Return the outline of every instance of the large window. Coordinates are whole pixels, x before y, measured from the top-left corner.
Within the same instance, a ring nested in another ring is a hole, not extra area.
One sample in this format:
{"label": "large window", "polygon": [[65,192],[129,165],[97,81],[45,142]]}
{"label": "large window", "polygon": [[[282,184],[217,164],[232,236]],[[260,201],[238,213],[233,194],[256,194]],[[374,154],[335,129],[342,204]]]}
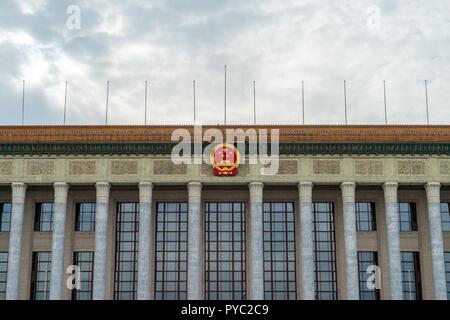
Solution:
{"label": "large window", "polygon": [[32,257],[31,283],[30,298],[32,300],[48,300],[49,296],[50,287],[51,271],[51,252],[33,252]]}
{"label": "large window", "polygon": [[9,232],[10,230],[11,216],[11,203],[0,203],[0,232]]}
{"label": "large window", "polygon": [[139,212],[139,203],[117,203],[116,230],[115,263],[114,288],[114,299],[119,300],[132,300],[136,298],[137,282],[137,270],[138,248],[138,232],[139,224],[138,220]]}
{"label": "large window", "polygon": [[76,216],[75,231],[86,232],[91,232],[95,231],[95,209],[96,203],[76,203]]}
{"label": "large window", "polygon": [[373,266],[378,267],[378,259],[377,252],[367,251],[358,251],[358,266],[359,280],[360,300],[380,300],[380,292],[379,288],[376,288],[377,283],[374,281],[370,281],[374,276],[374,270],[369,269]]}
{"label": "large window", "polygon": [[404,300],[422,300],[421,280],[420,261],[419,252],[405,252],[401,252],[402,275],[403,291],[403,296]]}
{"label": "large window", "polygon": [[53,219],[53,203],[36,203],[35,209],[35,213],[34,230],[35,231],[49,232],[52,231]]}
{"label": "large window", "polygon": [[156,229],[156,262],[155,299],[178,300],[183,300],[187,299],[187,234],[188,212],[188,207],[187,203],[157,203],[157,207],[156,218],[157,222]]}
{"label": "large window", "polygon": [[246,281],[245,264],[245,204],[240,202],[230,203],[231,202],[214,203],[205,203],[205,229],[206,233],[205,250],[206,254],[205,295],[206,299],[216,300],[217,299],[231,299],[238,300],[245,299],[245,285]]}
{"label": "large window", "polygon": [[450,300],[450,252],[446,252],[444,253],[445,261],[445,265],[446,279],[447,295],[447,299]]}
{"label": "large window", "polygon": [[334,210],[334,203],[329,202],[317,203],[313,203],[314,215],[313,220],[314,242],[315,281],[316,293],[316,299],[321,300],[337,300],[337,286],[336,263],[335,225]]}
{"label": "large window", "polygon": [[450,231],[450,203],[441,203],[441,211],[442,229],[444,231]]}
{"label": "large window", "polygon": [[358,202],[354,205],[356,205],[356,215],[357,231],[375,231],[376,229],[375,206],[375,202]]}
{"label": "large window", "polygon": [[6,294],[7,271],[8,253],[8,252],[0,252],[0,300],[5,300]]}
{"label": "large window", "polygon": [[399,212],[399,217],[400,231],[417,231],[417,221],[416,204],[414,203],[400,203],[398,204]]}
{"label": "large window", "polygon": [[92,300],[93,275],[94,252],[90,251],[78,252],[74,252],[73,257],[73,265],[80,267],[80,290],[76,289],[76,288],[72,290],[72,300]]}
{"label": "large window", "polygon": [[291,300],[296,300],[295,250],[295,234],[294,203],[264,203],[263,229],[264,233],[264,299]]}

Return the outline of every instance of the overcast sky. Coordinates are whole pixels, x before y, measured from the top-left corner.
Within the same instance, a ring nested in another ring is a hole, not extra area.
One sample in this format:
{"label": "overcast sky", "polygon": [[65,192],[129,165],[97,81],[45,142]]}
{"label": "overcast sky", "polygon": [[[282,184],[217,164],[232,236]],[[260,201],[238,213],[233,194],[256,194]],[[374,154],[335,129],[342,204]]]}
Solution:
{"label": "overcast sky", "polygon": [[[301,122],[301,80],[305,81],[306,124],[344,123],[343,80],[347,81],[349,123],[384,124],[383,79],[387,84],[388,122],[393,123],[426,123],[424,79],[428,79],[430,123],[450,123],[450,0],[376,0],[370,1],[304,0],[227,1],[197,0],[152,1],[0,0],[0,124],[21,124],[22,80],[26,79],[25,124],[62,124],[65,81],[69,81],[67,124],[104,124],[106,81],[110,79],[109,124],[144,124],[144,81],[149,80],[148,124],[180,124],[193,122],[192,79],[196,80],[197,119],[205,123],[223,123],[224,64],[227,64],[227,93],[228,123],[253,123],[253,79],[256,83],[257,118],[259,123],[292,124]],[[77,21],[77,7],[81,15]]]}

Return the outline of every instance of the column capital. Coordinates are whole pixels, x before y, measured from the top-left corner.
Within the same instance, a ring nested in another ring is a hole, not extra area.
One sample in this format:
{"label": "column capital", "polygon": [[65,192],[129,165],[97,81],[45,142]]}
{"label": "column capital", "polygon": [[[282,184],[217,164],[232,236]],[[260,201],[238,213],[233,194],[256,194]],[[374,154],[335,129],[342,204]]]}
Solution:
{"label": "column capital", "polygon": [[201,198],[202,183],[200,182],[189,182],[187,185],[188,190],[188,194],[189,202],[200,202]]}
{"label": "column capital", "polygon": [[313,183],[308,181],[304,181],[298,183],[299,194],[300,202],[312,202],[312,193]]}
{"label": "column capital", "polygon": [[342,198],[344,203],[349,202],[355,202],[355,193],[356,183],[354,182],[344,182],[340,184],[340,186],[342,194]]}
{"label": "column capital", "polygon": [[441,183],[437,182],[429,182],[425,184],[425,186],[427,197],[427,201],[430,203],[440,203],[440,191]]}
{"label": "column capital", "polygon": [[13,182],[11,183],[12,193],[12,202],[15,203],[24,203],[25,199],[25,195],[27,186],[25,183],[21,182]]}
{"label": "column capital", "polygon": [[67,201],[67,195],[69,188],[69,184],[68,184],[65,182],[55,182],[54,185],[54,202],[57,203],[66,203]]}
{"label": "column capital", "polygon": [[109,201],[109,192],[111,185],[109,182],[98,182],[95,184],[96,188],[96,194],[97,202],[106,203],[110,202]]}
{"label": "column capital", "polygon": [[139,188],[139,198],[141,203],[148,202],[146,203],[152,202],[152,197],[153,183],[151,182],[139,182],[138,186]]}
{"label": "column capital", "polygon": [[251,182],[247,185],[249,186],[250,196],[250,201],[253,202],[262,202],[263,200],[263,192],[264,184],[261,182]]}
{"label": "column capital", "polygon": [[385,182],[382,187],[383,187],[384,193],[385,202],[388,203],[396,203],[397,201],[397,196],[398,182]]}

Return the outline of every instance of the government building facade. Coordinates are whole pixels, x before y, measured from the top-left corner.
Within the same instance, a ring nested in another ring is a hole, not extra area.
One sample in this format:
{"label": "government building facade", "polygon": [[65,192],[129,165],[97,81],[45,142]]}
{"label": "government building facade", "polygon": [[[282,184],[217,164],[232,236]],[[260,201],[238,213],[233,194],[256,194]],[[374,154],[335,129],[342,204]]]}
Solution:
{"label": "government building facade", "polygon": [[[0,299],[65,300],[157,299],[310,300],[382,299],[409,300],[429,299],[445,300],[450,298],[450,126],[256,126],[255,129],[279,130],[279,167],[277,174],[261,174],[262,163],[242,163],[233,176],[217,176],[210,164],[175,164],[170,157],[175,144],[170,135],[178,126],[4,126],[0,128]],[[193,135],[193,126],[181,127]],[[238,127],[214,126],[219,130]],[[238,126],[246,131],[250,126]]]}

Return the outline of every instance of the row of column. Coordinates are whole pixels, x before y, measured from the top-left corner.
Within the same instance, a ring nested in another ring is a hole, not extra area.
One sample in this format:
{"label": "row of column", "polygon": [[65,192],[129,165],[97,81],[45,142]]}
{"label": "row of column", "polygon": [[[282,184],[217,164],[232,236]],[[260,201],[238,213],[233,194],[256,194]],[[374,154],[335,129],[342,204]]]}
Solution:
{"label": "row of column", "polygon": [[[263,238],[263,182],[250,182],[249,186],[250,198],[250,232],[249,247],[250,269],[248,274],[249,282],[249,300],[260,300],[264,299]],[[188,233],[188,263],[187,296],[189,300],[202,300],[201,277],[202,272],[201,235],[201,196],[202,184],[198,182],[191,182],[187,184],[189,216]],[[300,206],[300,216],[299,227],[301,239],[300,247],[302,298],[306,300],[315,299],[315,288],[312,193],[313,185],[310,181],[298,183]],[[140,207],[139,218],[139,238],[137,298],[141,300],[150,300],[150,276],[153,272],[151,264],[152,214],[152,194],[153,184],[149,182],[139,182]],[[434,298],[438,300],[447,300],[444,257],[444,250],[440,208],[440,183],[430,182],[425,185],[427,197],[430,234],[433,277]],[[397,193],[398,182],[387,182],[383,184],[384,193],[389,267],[389,279],[391,299],[403,299],[400,251],[400,240]],[[54,186],[54,207],[50,293],[50,299],[58,300],[63,298],[64,270],[64,247],[65,223],[69,185],[63,182],[56,182]],[[356,184],[352,182],[345,182],[340,185],[342,193],[343,208],[346,286],[347,290],[347,299],[355,300],[359,299],[356,223],[355,208],[355,192]],[[102,300],[106,298],[106,279],[108,212],[110,183],[99,181],[96,185],[96,220],[93,293],[93,300]],[[15,181],[12,185],[12,209],[9,248],[6,298],[10,300],[18,300],[21,260],[22,234],[26,185]]]}

